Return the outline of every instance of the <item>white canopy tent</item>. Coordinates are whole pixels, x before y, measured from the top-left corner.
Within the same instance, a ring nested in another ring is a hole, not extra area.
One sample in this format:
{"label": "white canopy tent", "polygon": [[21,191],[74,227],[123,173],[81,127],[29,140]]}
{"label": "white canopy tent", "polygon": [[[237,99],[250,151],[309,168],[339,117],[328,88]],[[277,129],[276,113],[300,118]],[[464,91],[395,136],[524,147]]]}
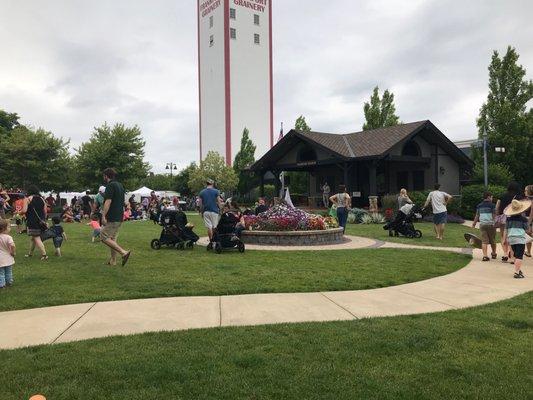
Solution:
{"label": "white canopy tent", "polygon": [[139,202],[143,199],[141,198],[150,197],[153,190],[145,186],[144,186],[134,191],[126,193],[126,198],[130,198],[132,194],[133,196],[134,194],[135,201]]}

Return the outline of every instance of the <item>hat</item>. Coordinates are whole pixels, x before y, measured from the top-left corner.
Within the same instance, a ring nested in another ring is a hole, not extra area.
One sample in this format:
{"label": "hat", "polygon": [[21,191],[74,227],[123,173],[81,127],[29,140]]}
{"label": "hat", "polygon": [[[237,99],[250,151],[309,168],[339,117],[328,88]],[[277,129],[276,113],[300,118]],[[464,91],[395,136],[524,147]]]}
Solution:
{"label": "hat", "polygon": [[102,185],[102,186],[99,187],[98,192],[100,193],[104,193],[106,189],[106,187]]}
{"label": "hat", "polygon": [[207,180],[206,178],[206,183],[210,185],[213,185],[214,184],[214,180],[210,179],[209,177]]}
{"label": "hat", "polygon": [[503,212],[505,215],[510,216],[520,214],[527,210],[527,209],[531,207],[531,201],[529,200],[524,200],[520,201],[520,200],[513,199],[510,205],[507,206]]}

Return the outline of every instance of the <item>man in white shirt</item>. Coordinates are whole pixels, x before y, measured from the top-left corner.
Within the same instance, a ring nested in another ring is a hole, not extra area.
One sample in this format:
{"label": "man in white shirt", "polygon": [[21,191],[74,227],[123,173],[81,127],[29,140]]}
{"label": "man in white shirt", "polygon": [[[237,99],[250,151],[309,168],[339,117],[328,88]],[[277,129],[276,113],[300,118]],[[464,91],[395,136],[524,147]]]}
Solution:
{"label": "man in white shirt", "polygon": [[428,197],[424,206],[425,209],[431,202],[433,213],[433,221],[435,225],[436,238],[439,240],[443,239],[444,228],[447,221],[447,205],[452,198],[453,197],[448,194],[439,190],[441,185],[437,183],[434,187],[435,190],[429,193]]}

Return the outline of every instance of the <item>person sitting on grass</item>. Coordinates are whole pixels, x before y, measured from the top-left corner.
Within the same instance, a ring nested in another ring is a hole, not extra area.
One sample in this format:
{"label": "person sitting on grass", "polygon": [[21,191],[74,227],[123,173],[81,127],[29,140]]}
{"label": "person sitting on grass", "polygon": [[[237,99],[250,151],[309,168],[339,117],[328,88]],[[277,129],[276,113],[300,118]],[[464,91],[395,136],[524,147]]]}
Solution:
{"label": "person sitting on grass", "polygon": [[8,220],[0,219],[0,289],[4,289],[6,285],[11,287],[13,283],[13,276],[12,271],[15,260],[14,258],[16,250],[15,244],[12,237],[9,234],[11,228]]}
{"label": "person sitting on grass", "polygon": [[496,259],[497,255],[496,250],[496,229],[494,225],[494,222],[496,214],[496,209],[491,192],[484,192],[483,197],[483,201],[477,205],[477,211],[472,226],[474,229],[479,221],[480,225],[480,230],[482,243],[483,261],[489,261],[488,252],[488,245],[490,244],[492,251],[491,255],[492,259]]}
{"label": "person sitting on grass", "polygon": [[54,232],[56,236],[53,238],[53,242],[55,250],[55,255],[59,257],[61,257],[61,247],[64,240],[67,240],[67,237],[62,226],[60,225],[61,221],[59,217],[55,216],[52,219],[53,225],[51,228]]}
{"label": "person sitting on grass", "polygon": [[65,205],[65,206],[62,218],[64,223],[73,223],[74,221],[74,216],[71,208],[70,207]]}
{"label": "person sitting on grass", "polygon": [[516,200],[512,200],[511,204],[505,208],[504,213],[507,217],[506,219],[505,242],[509,244],[511,247],[514,258],[515,272],[513,277],[519,279],[524,277],[523,273],[521,270],[522,260],[524,255],[526,242],[526,232],[528,229],[528,219],[521,214],[531,207],[531,201],[527,200]]}
{"label": "person sitting on grass", "polygon": [[94,213],[91,217],[91,221],[86,225],[90,226],[93,230],[92,235],[92,243],[94,243],[96,239],[100,239],[101,226],[99,222],[100,216]]}

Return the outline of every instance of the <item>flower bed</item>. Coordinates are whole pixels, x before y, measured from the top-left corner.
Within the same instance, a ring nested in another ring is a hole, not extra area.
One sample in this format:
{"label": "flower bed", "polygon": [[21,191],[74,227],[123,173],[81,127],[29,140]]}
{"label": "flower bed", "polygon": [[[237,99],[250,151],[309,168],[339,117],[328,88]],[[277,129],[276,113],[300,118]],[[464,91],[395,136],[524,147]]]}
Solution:
{"label": "flower bed", "polygon": [[245,216],[246,229],[252,231],[318,231],[339,227],[335,218],[311,214],[299,209],[289,207],[285,205],[278,205],[256,216],[253,215]]}

